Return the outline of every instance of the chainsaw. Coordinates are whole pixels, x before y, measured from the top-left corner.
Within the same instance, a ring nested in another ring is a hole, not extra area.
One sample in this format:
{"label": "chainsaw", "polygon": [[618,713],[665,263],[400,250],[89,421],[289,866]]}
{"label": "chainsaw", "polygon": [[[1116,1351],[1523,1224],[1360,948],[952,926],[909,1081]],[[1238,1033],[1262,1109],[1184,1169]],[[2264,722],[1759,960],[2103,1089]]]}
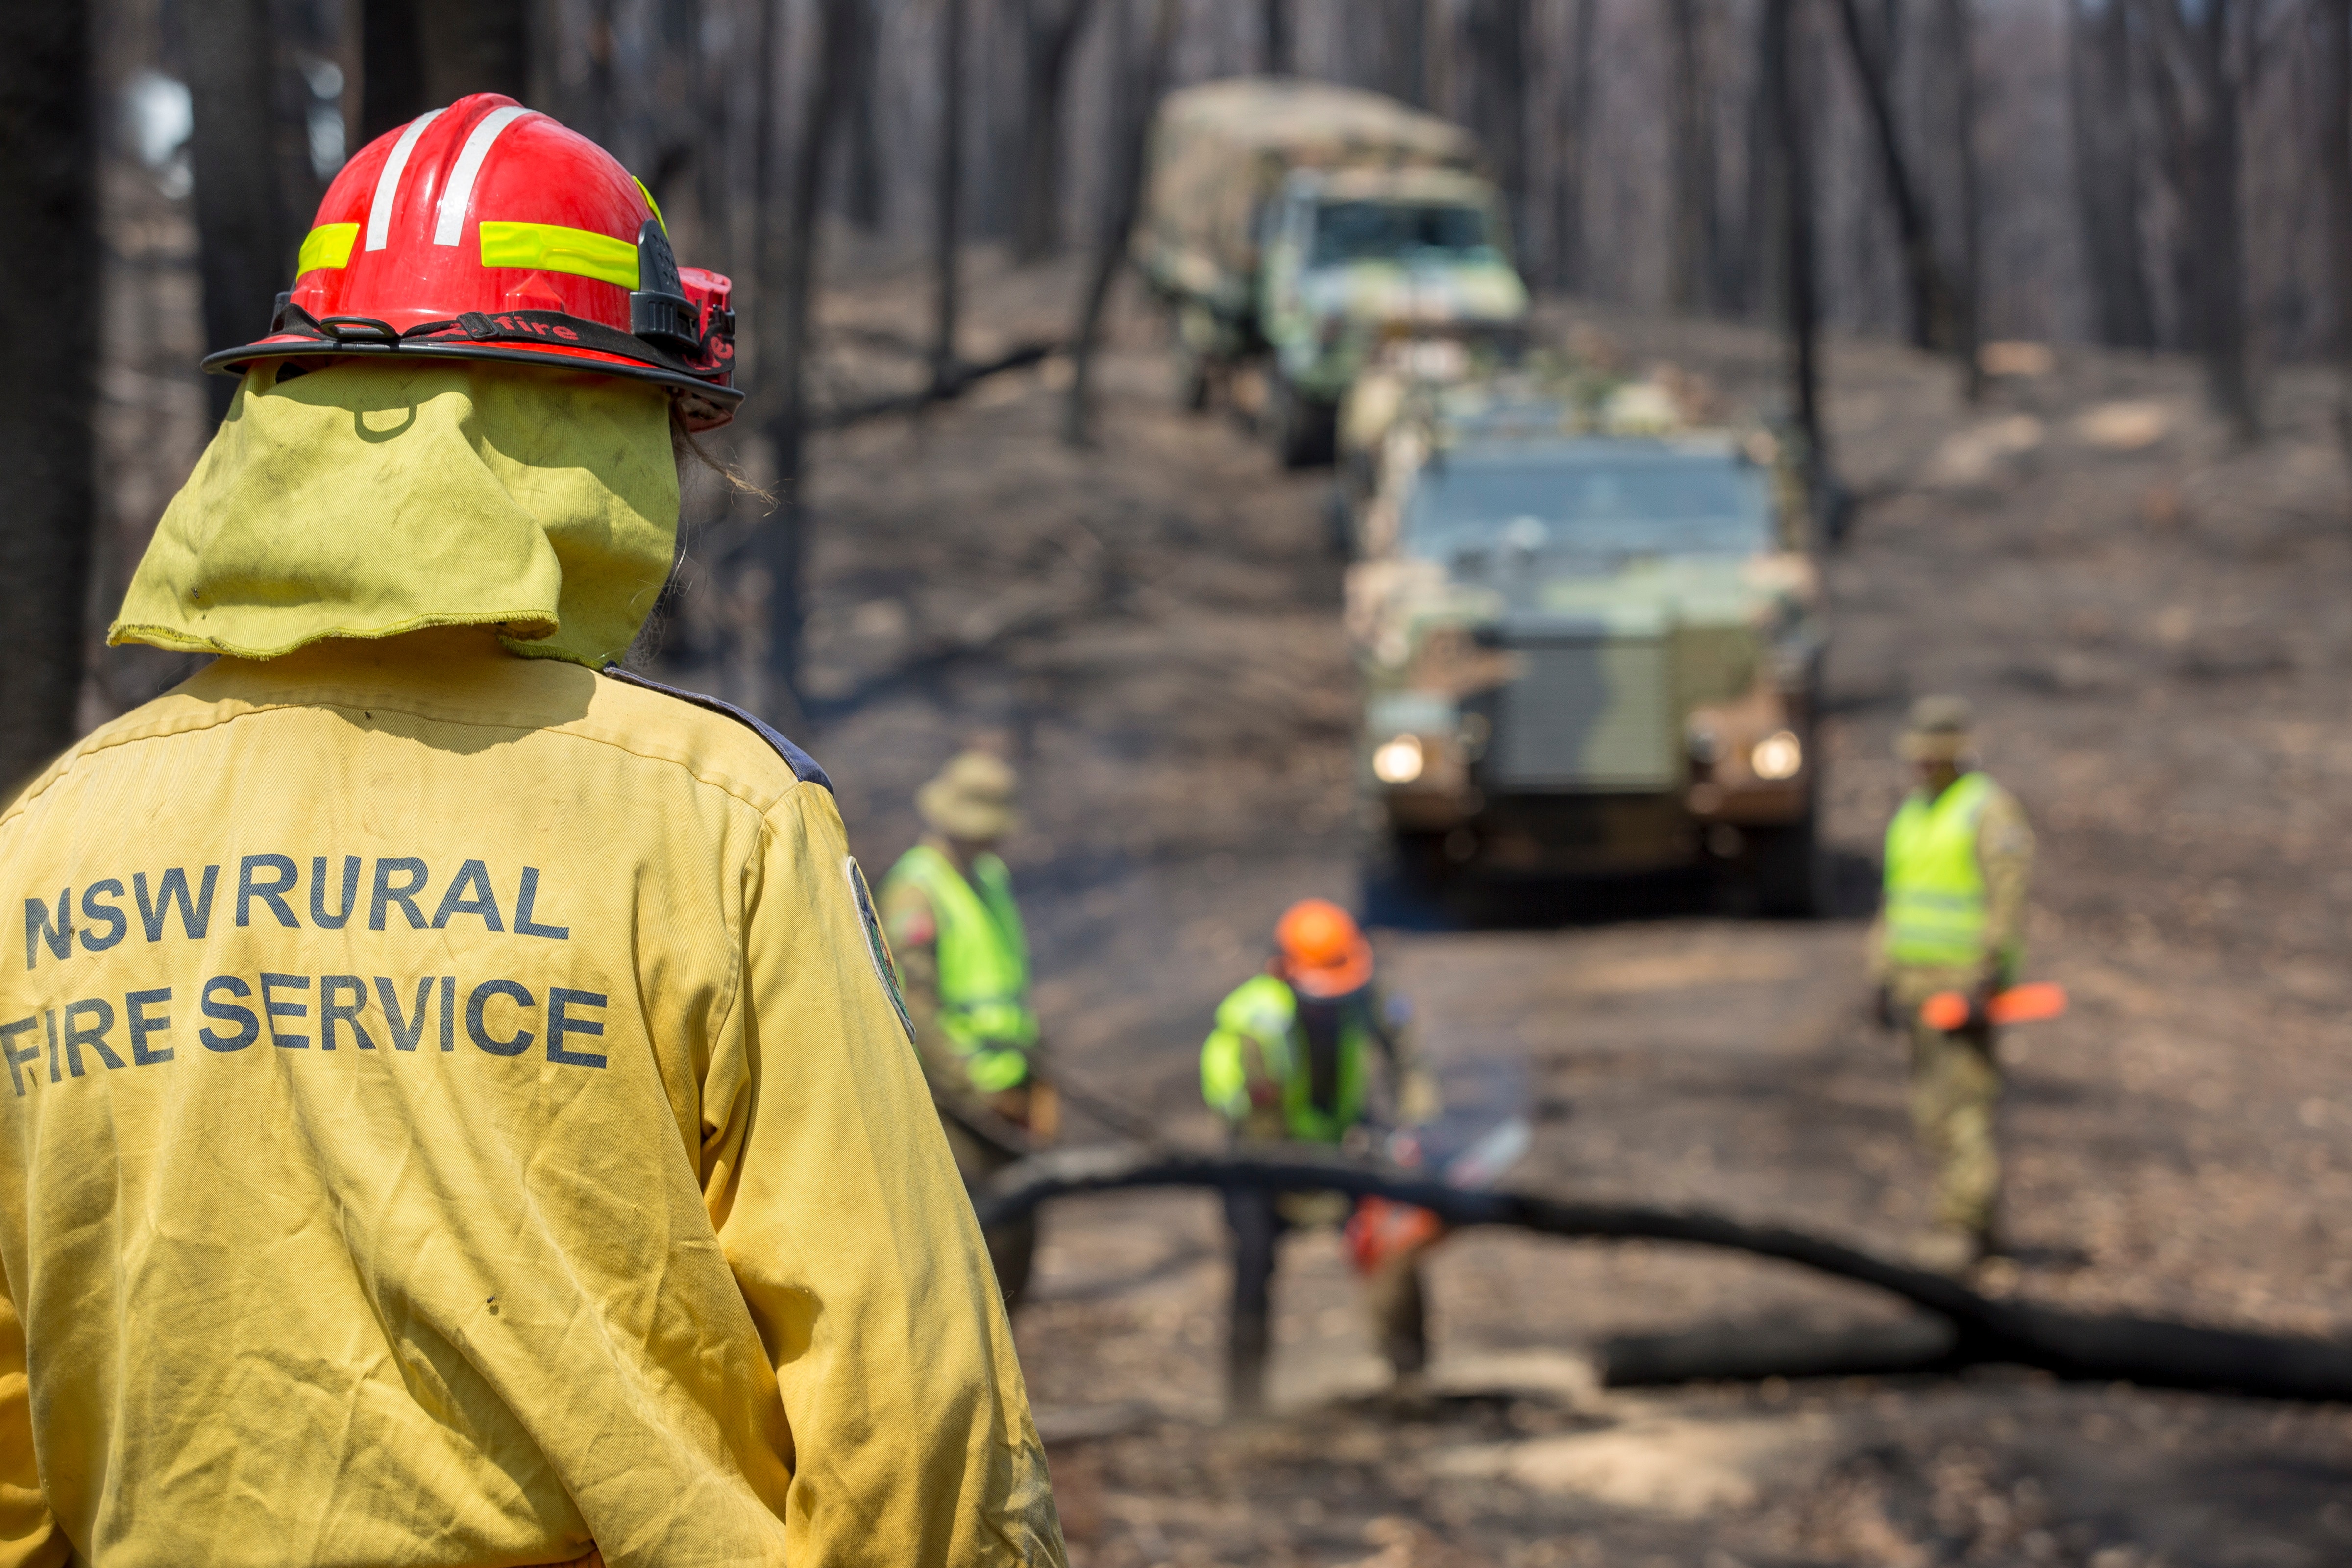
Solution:
{"label": "chainsaw", "polygon": [[[1490,1189],[1507,1170],[1526,1155],[1532,1144],[1532,1128],[1528,1117],[1515,1113],[1486,1128],[1446,1153],[1446,1121],[1427,1128],[1397,1129],[1388,1136],[1386,1152],[1392,1163],[1410,1168],[1434,1167],[1444,1184],[1465,1190]],[[1429,1210],[1370,1194],[1359,1200],[1343,1230],[1352,1264],[1360,1275],[1370,1277],[1393,1258],[1433,1242],[1444,1233],[1444,1224]]]}

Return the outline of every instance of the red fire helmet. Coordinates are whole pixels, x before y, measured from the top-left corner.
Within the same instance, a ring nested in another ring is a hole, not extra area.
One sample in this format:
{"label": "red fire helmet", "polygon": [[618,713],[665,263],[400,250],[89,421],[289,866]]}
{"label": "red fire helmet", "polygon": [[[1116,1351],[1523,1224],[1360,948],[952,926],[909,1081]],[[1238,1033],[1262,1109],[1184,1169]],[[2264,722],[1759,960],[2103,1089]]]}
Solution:
{"label": "red fire helmet", "polygon": [[700,431],[730,423],[744,395],[731,384],[734,322],[728,277],[676,264],[660,215],[647,192],[608,153],[553,120],[497,94],[478,93],[423,115],[373,142],[343,166],[328,189],[268,337],[205,358],[205,370],[234,373],[260,359],[399,353],[515,362],[629,377],[668,386],[688,427]]}

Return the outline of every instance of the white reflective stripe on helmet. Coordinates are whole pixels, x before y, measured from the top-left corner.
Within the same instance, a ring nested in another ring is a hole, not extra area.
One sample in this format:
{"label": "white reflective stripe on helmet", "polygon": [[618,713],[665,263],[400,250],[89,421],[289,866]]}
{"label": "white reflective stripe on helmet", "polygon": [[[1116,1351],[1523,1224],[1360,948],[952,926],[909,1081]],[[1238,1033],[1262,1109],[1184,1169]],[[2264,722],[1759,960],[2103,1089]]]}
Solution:
{"label": "white reflective stripe on helmet", "polygon": [[509,123],[534,111],[520,106],[509,106],[493,110],[478,121],[468,136],[453,168],[440,202],[433,243],[438,246],[454,246],[459,243],[465,215],[469,205],[479,172],[492,143]]}
{"label": "white reflective stripe on helmet", "polygon": [[383,249],[387,242],[389,223],[397,190],[413,149],[427,127],[444,110],[436,109],[422,114],[408,124],[394,145],[380,175],[370,209],[364,248],[370,252]]}

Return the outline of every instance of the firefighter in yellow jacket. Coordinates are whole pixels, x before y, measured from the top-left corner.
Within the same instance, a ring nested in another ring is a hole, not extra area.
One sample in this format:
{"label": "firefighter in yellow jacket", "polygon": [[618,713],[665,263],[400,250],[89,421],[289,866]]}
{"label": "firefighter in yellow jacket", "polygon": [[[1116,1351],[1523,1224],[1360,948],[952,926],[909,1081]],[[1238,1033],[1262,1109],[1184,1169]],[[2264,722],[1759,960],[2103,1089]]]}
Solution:
{"label": "firefighter in yellow jacket", "polygon": [[[1038,1060],[1039,1023],[1032,1003],[1028,946],[1009,870],[997,850],[1015,825],[1017,777],[1010,764],[990,752],[965,750],[918,792],[916,807],[928,831],[893,867],[879,889],[882,917],[904,981],[905,996],[950,1143],[966,1177],[977,1182],[1017,1159],[1025,1146],[1052,1141],[1058,1128],[1058,1096]],[[991,1253],[1007,1304],[1017,1307],[1031,1272],[1037,1234],[1034,1213],[988,1232]]]}
{"label": "firefighter in yellow jacket", "polygon": [[[1913,1112],[1920,1138],[1937,1168],[1936,1222],[1915,1248],[1922,1265],[1949,1271],[1964,1270],[1998,1247],[2000,1172],[1996,1127],[2001,1077],[1988,1003],[2016,980],[2034,837],[2018,802],[1976,766],[1969,705],[1956,697],[1927,697],[1916,703],[1898,748],[1917,772],[1917,783],[1892,821],[1886,837],[1884,907],[1871,934],[1869,952],[1881,1022],[1907,1033],[1911,1046]],[[1965,993],[1974,1003],[1969,1022],[1948,1033],[1921,1016],[1922,1003],[1944,990]]]}
{"label": "firefighter in yellow jacket", "polygon": [[615,668],[672,564],[678,500],[672,432],[728,416],[726,279],[677,268],[650,205],[613,160],[551,121],[484,95],[416,121],[360,154],[335,181],[272,336],[223,357],[244,376],[226,422],[158,527],[110,638],[220,656],[185,685],[91,734],[0,814],[0,877],[24,932],[0,960],[0,1564],[267,1565],[1061,1564],[1059,1531],[1004,1312],[914,1056],[871,905],[821,770],[750,717]]}

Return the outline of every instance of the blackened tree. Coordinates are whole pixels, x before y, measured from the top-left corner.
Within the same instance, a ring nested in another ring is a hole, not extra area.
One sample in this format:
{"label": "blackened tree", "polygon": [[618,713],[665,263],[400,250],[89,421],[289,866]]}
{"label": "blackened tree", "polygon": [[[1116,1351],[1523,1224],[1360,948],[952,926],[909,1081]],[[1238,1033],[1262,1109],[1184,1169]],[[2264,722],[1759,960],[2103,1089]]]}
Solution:
{"label": "blackened tree", "polygon": [[1022,0],[1021,20],[1024,84],[1021,119],[1021,169],[1013,237],[1015,260],[1034,262],[1058,248],[1061,239],[1065,125],[1070,65],[1093,0]]}
{"label": "blackened tree", "polygon": [[0,685],[0,791],[13,792],[75,738],[84,662],[84,616],[90,575],[95,494],[93,429],[100,350],[97,310],[75,304],[66,279],[98,257],[98,163],[91,84],[90,8],[84,0],[0,5],[0,201],[11,216],[0,244],[0,353],[8,363],[40,370],[7,377],[0,386],[0,470],[8,476],[7,516],[0,531],[0,579],[7,596],[11,634],[10,670]]}
{"label": "blackened tree", "polygon": [[2158,338],[2142,245],[2142,174],[2132,81],[2131,15],[2126,0],[2069,0],[2069,89],[2075,200],[2095,341],[2113,347],[2152,350]]}

